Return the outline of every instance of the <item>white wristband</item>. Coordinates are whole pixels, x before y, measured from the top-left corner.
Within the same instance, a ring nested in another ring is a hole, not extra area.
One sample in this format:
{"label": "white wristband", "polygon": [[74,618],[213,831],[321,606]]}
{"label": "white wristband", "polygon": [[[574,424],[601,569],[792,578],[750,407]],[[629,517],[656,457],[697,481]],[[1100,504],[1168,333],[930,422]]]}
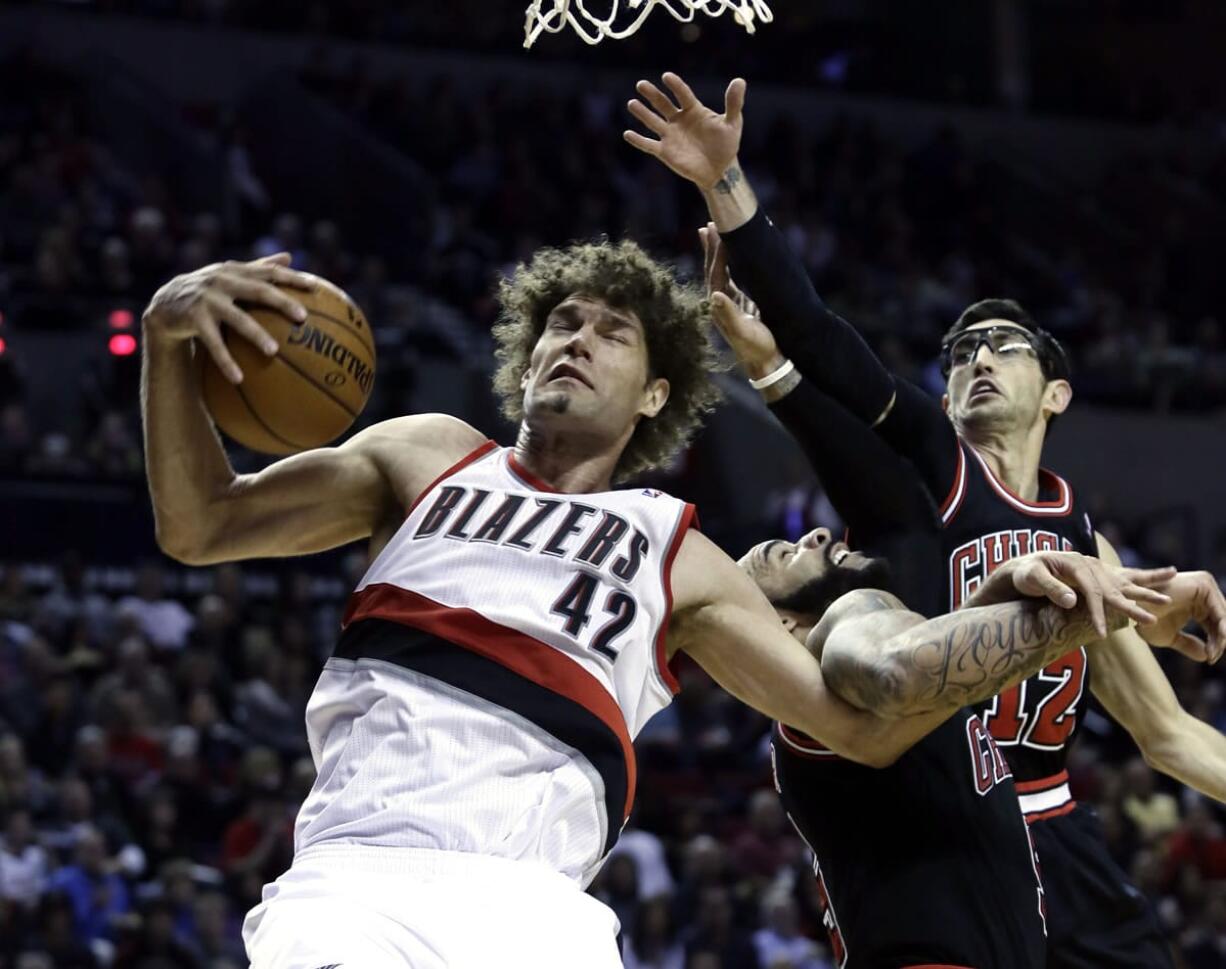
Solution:
{"label": "white wristband", "polygon": [[749,382],[752,388],[759,391],[766,389],[782,380],[795,369],[793,362],[789,358],[775,370],[763,378],[757,379],[750,379]]}

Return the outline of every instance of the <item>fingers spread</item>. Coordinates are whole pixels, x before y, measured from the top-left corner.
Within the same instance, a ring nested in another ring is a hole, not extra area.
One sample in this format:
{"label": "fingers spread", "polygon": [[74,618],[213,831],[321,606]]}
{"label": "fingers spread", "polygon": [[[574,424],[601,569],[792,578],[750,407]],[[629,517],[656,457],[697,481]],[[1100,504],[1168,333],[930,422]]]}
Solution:
{"label": "fingers spread", "polygon": [[220,287],[233,299],[270,308],[293,320],[302,321],[307,318],[308,312],[300,302],[271,283],[239,277],[228,278]]}
{"label": "fingers spread", "polygon": [[661,143],[659,140],[649,138],[637,132],[630,130],[623,131],[624,140],[632,146],[645,153],[655,156],[659,156]]}
{"label": "fingers spread", "polygon": [[278,348],[276,342],[266,329],[262,326],[250,315],[232,302],[223,298],[217,298],[212,305],[214,315],[228,326],[268,355],[276,354]]}
{"label": "fingers spread", "polygon": [[1162,584],[1173,578],[1178,572],[1173,566],[1153,569],[1124,569],[1120,570],[1127,580],[1138,585],[1151,586]]}
{"label": "fingers spread", "polygon": [[657,134],[662,135],[668,130],[668,122],[657,113],[653,111],[640,101],[632,98],[627,105],[628,111],[647,128]]}
{"label": "fingers spread", "polygon": [[1106,603],[1116,611],[1129,617],[1141,624],[1148,624],[1156,621],[1156,617],[1134,602],[1120,590],[1111,589],[1107,591],[1104,597]]}
{"label": "fingers spread", "polygon": [[747,85],[745,80],[741,78],[735,78],[730,82],[725,95],[725,116],[728,121],[734,123],[740,120],[744,105]]}
{"label": "fingers spread", "polygon": [[676,99],[682,111],[700,105],[699,100],[685,81],[678,74],[667,72],[661,76],[664,82]]}
{"label": "fingers spread", "polygon": [[243,376],[242,372],[230,354],[221,336],[218,326],[206,313],[202,311],[197,328],[198,339],[203,343],[213,360],[228,380],[235,384],[241,383]]}
{"label": "fingers spread", "polygon": [[669,97],[651,82],[641,79],[636,85],[636,90],[639,95],[647,100],[666,120],[670,119],[680,111]]}
{"label": "fingers spread", "polygon": [[1154,589],[1129,582],[1120,587],[1122,591],[1133,601],[1150,603],[1156,605],[1168,605],[1171,601],[1171,597]]}

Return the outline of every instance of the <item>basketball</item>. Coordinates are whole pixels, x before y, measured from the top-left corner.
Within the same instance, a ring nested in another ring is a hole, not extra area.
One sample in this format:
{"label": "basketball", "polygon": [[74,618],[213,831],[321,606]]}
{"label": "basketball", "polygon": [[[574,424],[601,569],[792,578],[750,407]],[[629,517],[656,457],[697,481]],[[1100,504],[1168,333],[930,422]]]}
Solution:
{"label": "basketball", "polygon": [[283,286],[285,291],[304,305],[310,315],[300,324],[269,308],[247,305],[243,308],[277,340],[278,352],[270,357],[242,336],[225,328],[226,345],[244,375],[241,384],[231,384],[206,352],[201,352],[203,400],[217,425],[231,439],[256,452],[283,455],[321,446],[335,440],[351,426],[365,405],[374,382],[376,358],[372,331],[363,313],[344,291],[321,277],[313,292]]}

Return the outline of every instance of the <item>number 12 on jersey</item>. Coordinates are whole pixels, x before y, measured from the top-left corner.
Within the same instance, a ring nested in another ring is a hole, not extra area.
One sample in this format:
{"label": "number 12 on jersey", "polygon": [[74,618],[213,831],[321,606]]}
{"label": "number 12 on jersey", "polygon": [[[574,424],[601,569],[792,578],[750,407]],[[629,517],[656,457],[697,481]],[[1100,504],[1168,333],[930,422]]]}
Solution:
{"label": "number 12 on jersey", "polygon": [[1059,749],[1067,740],[1075,727],[1077,707],[1084,689],[1086,669],[1086,653],[1082,648],[1061,657],[1027,680],[1001,693],[984,712],[984,721],[998,745],[1021,745],[1046,750]]}
{"label": "number 12 on jersey", "polygon": [[[593,603],[600,589],[600,582],[595,576],[580,572],[552,606],[551,613],[564,618],[563,629],[568,635],[577,640],[592,620]],[[625,592],[614,589],[609,592],[603,603],[603,613],[611,618],[602,624],[592,636],[589,647],[614,662],[617,658],[618,652],[614,642],[634,621],[637,611],[637,605],[633,597]]]}

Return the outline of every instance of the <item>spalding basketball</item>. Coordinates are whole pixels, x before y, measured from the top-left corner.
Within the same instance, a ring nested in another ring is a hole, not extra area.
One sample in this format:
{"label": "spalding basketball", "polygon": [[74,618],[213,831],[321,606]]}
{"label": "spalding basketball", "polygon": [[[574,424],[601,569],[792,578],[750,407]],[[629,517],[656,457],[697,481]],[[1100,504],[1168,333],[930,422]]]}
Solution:
{"label": "spalding basketball", "polygon": [[243,307],[278,343],[278,352],[270,357],[241,335],[223,326],[227,348],[243,373],[242,383],[232,384],[201,347],[203,400],[217,425],[228,437],[257,452],[283,455],[329,444],[352,425],[367,401],[374,382],[376,358],[372,331],[363,313],[345,292],[321,277],[312,292],[283,286],[283,290],[304,305],[309,315],[301,324],[268,307]]}

